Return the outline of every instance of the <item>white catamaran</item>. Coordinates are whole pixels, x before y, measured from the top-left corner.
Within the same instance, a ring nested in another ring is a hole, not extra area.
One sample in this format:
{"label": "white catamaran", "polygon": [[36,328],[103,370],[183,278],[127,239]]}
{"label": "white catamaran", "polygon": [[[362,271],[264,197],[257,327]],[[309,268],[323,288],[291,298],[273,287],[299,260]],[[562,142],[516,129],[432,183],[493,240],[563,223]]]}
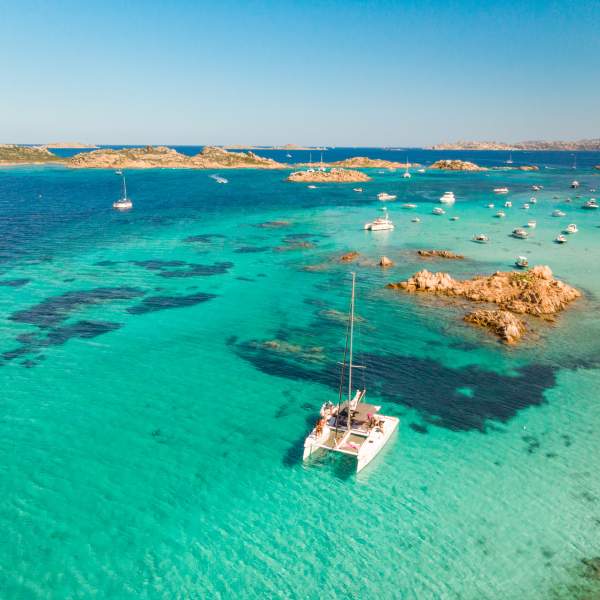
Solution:
{"label": "white catamaran", "polygon": [[[304,461],[317,452],[330,451],[348,455],[356,458],[356,472],[361,471],[379,452],[387,442],[398,425],[399,418],[377,414],[382,407],[365,403],[366,388],[353,390],[353,368],[365,368],[353,365],[353,350],[355,291],[355,274],[352,273],[352,292],[346,346],[340,379],[340,391],[337,404],[326,402],[321,406],[319,418],[314,428],[306,438],[304,444]],[[343,400],[344,378],[346,367],[346,353],[348,357],[347,399]]]}
{"label": "white catamaran", "polygon": [[120,169],[115,172],[118,175],[122,176],[123,188],[123,197],[112,204],[113,208],[120,211],[132,209],[133,205],[132,201],[127,196],[127,191],[125,177],[124,173]]}

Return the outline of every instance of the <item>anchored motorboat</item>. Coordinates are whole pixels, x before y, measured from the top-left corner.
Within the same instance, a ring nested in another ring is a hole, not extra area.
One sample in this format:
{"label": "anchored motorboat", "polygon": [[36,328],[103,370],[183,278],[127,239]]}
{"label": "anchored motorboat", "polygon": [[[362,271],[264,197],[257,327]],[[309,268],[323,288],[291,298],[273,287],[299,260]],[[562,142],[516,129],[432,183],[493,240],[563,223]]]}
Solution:
{"label": "anchored motorboat", "polygon": [[509,189],[506,187],[500,187],[498,188],[494,188],[493,191],[494,193],[499,194],[505,194],[509,193]]}
{"label": "anchored motorboat", "polygon": [[584,203],[581,208],[588,209],[598,209],[599,205],[597,201],[593,198]]}
{"label": "anchored motorboat", "polygon": [[530,208],[530,204],[529,203],[525,203],[522,205],[522,209],[527,210]]}
{"label": "anchored motorboat", "polygon": [[489,238],[487,235],[483,234],[475,234],[472,239],[474,242],[481,243],[487,243],[489,242]]}
{"label": "anchored motorboat", "polygon": [[554,240],[556,243],[563,244],[567,242],[567,239],[565,235],[561,234],[559,234]]}
{"label": "anchored motorboat", "polygon": [[537,199],[535,197],[531,197],[533,198],[530,198],[529,202],[531,203],[529,204],[535,204],[537,203]]}
{"label": "anchored motorboat", "polygon": [[213,179],[218,183],[221,184],[227,184],[228,182],[229,181],[225,178],[215,174],[208,176]]}
{"label": "anchored motorboat", "polygon": [[494,203],[490,203],[486,206],[489,208],[494,208],[495,206],[495,204]]}
{"label": "anchored motorboat", "polygon": [[507,201],[504,203],[504,207],[506,208],[510,208],[512,207],[512,203],[511,201]]}
{"label": "anchored motorboat", "polygon": [[[353,364],[353,351],[355,295],[355,274],[352,273],[352,290],[346,347],[340,375],[339,397],[337,403],[327,402],[322,404],[317,422],[304,442],[303,460],[307,460],[313,454],[323,452],[336,452],[353,457],[356,461],[356,471],[359,472],[372,461],[389,440],[399,423],[399,418],[379,414],[381,407],[365,403],[366,389],[363,383],[362,389],[354,390],[353,383],[354,369],[359,367]],[[347,398],[343,398],[344,394],[346,370],[347,370]]]}
{"label": "anchored motorboat", "polygon": [[527,223],[527,227],[532,228],[536,228],[537,224],[538,223],[534,220],[528,220]]}
{"label": "anchored motorboat", "polygon": [[459,220],[459,216],[453,216],[448,220],[453,221],[457,221]]}
{"label": "anchored motorboat", "polygon": [[552,216],[555,217],[562,217],[566,216],[566,213],[563,211],[559,209],[557,209],[552,212]]}
{"label": "anchored motorboat", "polygon": [[355,192],[359,192],[357,193],[363,192],[363,188],[359,188],[361,187],[357,188],[353,188],[354,193]]}
{"label": "anchored motorboat", "polygon": [[574,189],[578,188],[580,185],[580,184],[577,180],[573,180],[575,181],[572,181],[570,187]]}
{"label": "anchored motorboat", "polygon": [[443,208],[439,207],[434,207],[432,211],[432,214],[437,215],[441,215],[445,214],[445,210]]}
{"label": "anchored motorboat", "polygon": [[541,191],[543,188],[543,186],[539,185],[532,185],[532,188],[530,188],[534,191]]}
{"label": "anchored motorboat", "polygon": [[454,204],[456,200],[454,193],[450,191],[447,191],[440,197],[439,202],[445,204]]}
{"label": "anchored motorboat", "polygon": [[403,205],[402,203],[402,208],[409,209],[416,209],[417,207],[417,205],[413,203],[404,203]]}
{"label": "anchored motorboat", "polygon": [[416,217],[412,219],[412,222],[417,223],[419,223],[421,221],[419,217]]}
{"label": "anchored motorboat", "polygon": [[382,193],[377,194],[377,198],[381,201],[390,201],[395,200],[397,196],[396,195],[392,195],[384,192],[380,192]]}
{"label": "anchored motorboat", "polygon": [[384,208],[384,217],[380,217],[375,219],[371,222],[369,222],[364,225],[364,229],[367,230],[374,231],[393,230],[394,228],[393,222],[390,219],[387,212],[387,209]]}
{"label": "anchored motorboat", "polygon": [[577,228],[576,224],[570,224],[565,228],[564,232],[568,234],[574,234],[578,232],[578,228]]}
{"label": "anchored motorboat", "polygon": [[495,217],[499,218],[503,218],[507,215],[506,214],[504,211],[500,210],[495,215]]}
{"label": "anchored motorboat", "polygon": [[529,262],[526,256],[518,256],[515,261],[515,266],[519,268],[526,268],[529,266]]}
{"label": "anchored motorboat", "polygon": [[131,209],[133,206],[132,200],[127,197],[127,192],[125,176],[123,171],[119,170],[115,172],[118,175],[122,176],[123,190],[123,197],[117,201],[113,202],[112,207],[117,210],[122,211]]}
{"label": "anchored motorboat", "polygon": [[529,235],[529,234],[525,229],[521,228],[517,228],[512,231],[512,236],[516,238],[522,239],[526,239]]}

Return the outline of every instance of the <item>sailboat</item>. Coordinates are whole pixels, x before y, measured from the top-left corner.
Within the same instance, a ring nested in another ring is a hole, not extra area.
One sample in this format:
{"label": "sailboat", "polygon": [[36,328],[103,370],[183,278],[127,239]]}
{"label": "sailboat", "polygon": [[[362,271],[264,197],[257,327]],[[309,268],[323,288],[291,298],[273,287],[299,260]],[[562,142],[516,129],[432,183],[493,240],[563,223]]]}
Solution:
{"label": "sailboat", "polygon": [[122,176],[123,186],[123,197],[112,204],[112,206],[114,209],[122,211],[132,209],[133,205],[132,201],[127,196],[126,182],[124,173],[120,169],[114,173]]}
{"label": "sailboat", "polygon": [[411,176],[409,169],[408,156],[406,159],[406,166],[404,174],[403,173],[402,177],[407,179],[412,177]]}
{"label": "sailboat", "polygon": [[[356,461],[356,469],[358,473],[371,462],[388,441],[398,425],[399,418],[377,414],[382,407],[365,403],[366,388],[353,390],[353,369],[364,368],[353,364],[353,351],[355,296],[355,273],[352,273],[352,290],[346,344],[340,377],[339,395],[337,404],[326,402],[321,406],[319,419],[305,440],[304,445],[303,459],[307,460],[313,454],[323,452],[336,452],[353,457]],[[343,400],[344,390],[344,377],[347,365],[348,369],[347,384],[347,398]],[[346,355],[348,355],[348,364],[346,364]]]}
{"label": "sailboat", "polygon": [[513,164],[512,153],[512,151],[509,155],[509,159],[507,161],[506,159],[506,164]]}

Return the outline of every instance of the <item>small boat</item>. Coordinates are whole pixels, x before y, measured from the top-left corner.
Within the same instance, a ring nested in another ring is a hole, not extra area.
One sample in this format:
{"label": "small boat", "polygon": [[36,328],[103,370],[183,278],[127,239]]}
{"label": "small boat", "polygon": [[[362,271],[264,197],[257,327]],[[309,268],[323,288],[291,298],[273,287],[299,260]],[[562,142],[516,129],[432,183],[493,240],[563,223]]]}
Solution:
{"label": "small boat", "polygon": [[559,234],[554,240],[556,243],[563,244],[567,242],[567,239],[565,235],[561,234]]}
{"label": "small boat", "polygon": [[225,178],[215,174],[214,175],[210,175],[209,177],[215,180],[217,183],[222,184],[227,184],[228,182],[229,181]]}
{"label": "small boat", "polygon": [[566,213],[563,211],[559,209],[557,209],[553,211],[551,215],[554,217],[562,217],[566,216]]}
{"label": "small boat", "polygon": [[495,217],[499,218],[503,218],[507,215],[506,214],[505,212],[500,210],[495,215]]}
{"label": "small boat", "polygon": [[529,266],[529,262],[526,256],[518,256],[515,261],[515,266],[519,268],[526,268]]}
{"label": "small boat", "polygon": [[573,180],[575,181],[572,181],[570,187],[574,189],[578,188],[580,185],[580,184],[577,180]]}
{"label": "small boat", "polygon": [[439,207],[434,207],[432,211],[432,214],[439,215],[443,215],[445,214],[445,210],[443,208]]}
{"label": "small boat", "polygon": [[582,208],[587,209],[598,209],[599,205],[597,201],[596,200],[592,198],[584,203],[582,207]]}
{"label": "small boat", "polygon": [[317,186],[310,184],[312,185],[308,185],[308,189],[316,189]]}
{"label": "small boat", "polygon": [[377,193],[377,198],[381,201],[390,201],[395,200],[397,196],[383,192],[378,194]]}
{"label": "small boat", "polygon": [[511,154],[510,152],[509,159],[504,162],[507,162],[505,163],[509,165],[513,164],[512,156],[512,152]]}
{"label": "small boat", "polygon": [[506,208],[510,208],[512,207],[512,203],[511,201],[507,201],[504,203],[504,207]]}
{"label": "small boat", "polygon": [[541,191],[543,188],[543,186],[537,185],[533,185],[531,189],[534,191]]}
{"label": "small boat", "polygon": [[[318,419],[314,427],[304,441],[303,460],[307,460],[313,454],[324,451],[335,452],[350,456],[356,460],[356,471],[359,472],[371,462],[389,440],[399,423],[399,418],[379,414],[381,407],[365,403],[366,388],[354,390],[353,385],[354,366],[353,361],[353,352],[355,293],[355,274],[352,273],[352,291],[346,345],[348,352],[348,363],[344,354],[340,378],[340,391],[337,403],[325,402],[321,407]],[[344,389],[347,389],[347,396],[344,400]]]}
{"label": "small boat", "polygon": [[292,158],[292,155],[289,153],[287,153],[286,156],[288,158]]}
{"label": "small boat", "polygon": [[450,191],[447,191],[440,197],[439,202],[447,205],[454,204],[456,200],[454,193]]}
{"label": "small boat", "polygon": [[412,222],[417,223],[419,223],[421,221],[419,217],[416,217],[412,219]]}
{"label": "small boat", "polygon": [[531,197],[533,198],[530,198],[530,204],[535,204],[537,203],[537,199],[535,197]]}
{"label": "small boat", "polygon": [[393,223],[389,218],[387,211],[387,209],[384,209],[384,217],[380,217],[375,219],[371,222],[365,224],[364,227],[365,230],[376,231],[391,230],[395,229]]}
{"label": "small boat", "polygon": [[522,205],[522,209],[527,210],[530,208],[530,204],[529,203],[525,203]]}
{"label": "small boat", "polygon": [[453,221],[457,221],[459,220],[459,216],[453,216],[448,220]]}
{"label": "small boat", "polygon": [[494,188],[493,191],[494,193],[499,194],[505,194],[509,193],[509,189],[505,187],[501,187],[499,188]]}
{"label": "small boat", "polygon": [[488,243],[489,241],[489,237],[484,234],[475,234],[472,239],[474,242],[481,243]]}
{"label": "small boat", "polygon": [[416,209],[417,207],[417,205],[413,203],[404,203],[402,206],[402,208],[409,209]]}
{"label": "small boat", "polygon": [[536,228],[537,223],[536,222],[535,220],[528,220],[527,223],[527,227],[532,228]]}
{"label": "small boat", "polygon": [[423,168],[421,168],[416,171],[419,173],[424,173],[427,171]]}
{"label": "small boat", "polygon": [[363,188],[353,188],[353,191],[358,193],[363,192]]}
{"label": "small boat", "polygon": [[570,234],[574,234],[578,232],[578,228],[577,228],[576,224],[570,224],[565,228],[564,233]]}
{"label": "small boat", "polygon": [[402,176],[403,178],[407,179],[411,178],[411,175],[408,169],[409,169],[408,157],[406,161],[406,166],[405,171]]}
{"label": "small boat", "polygon": [[525,229],[521,228],[517,228],[512,231],[512,236],[516,238],[523,239],[524,239],[528,238],[529,234]]}
{"label": "small boat", "polygon": [[127,193],[126,182],[124,173],[120,169],[114,173],[122,176],[123,190],[123,197],[117,201],[113,202],[112,207],[117,210],[122,211],[126,210],[130,210],[133,206],[131,199],[127,197]]}

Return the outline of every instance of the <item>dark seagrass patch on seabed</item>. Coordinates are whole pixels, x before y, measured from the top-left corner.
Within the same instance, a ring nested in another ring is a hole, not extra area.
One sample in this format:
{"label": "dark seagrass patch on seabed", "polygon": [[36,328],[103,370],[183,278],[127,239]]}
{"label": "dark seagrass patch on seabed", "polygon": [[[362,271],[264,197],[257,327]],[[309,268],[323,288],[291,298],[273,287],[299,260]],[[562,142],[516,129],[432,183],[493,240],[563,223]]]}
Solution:
{"label": "dark seagrass patch on seabed", "polygon": [[172,260],[168,261],[157,259],[150,259],[141,261],[131,261],[134,265],[139,266],[151,271],[155,271],[157,275],[166,278],[182,278],[217,275],[226,273],[233,267],[233,263],[227,261],[223,262],[216,262],[212,264],[207,264],[191,263],[180,260]]}
{"label": "dark seagrass patch on seabed", "polygon": [[[505,375],[476,366],[450,368],[432,359],[398,355],[380,355],[368,354],[361,357],[362,364],[377,366],[367,371],[370,382],[369,387],[391,404],[396,404],[411,408],[420,413],[426,423],[457,431],[477,430],[486,433],[488,423],[510,421],[520,410],[545,403],[544,392],[554,386],[556,381],[556,368],[536,363],[516,369],[516,375]],[[235,352],[264,373],[294,380],[303,380],[321,383],[337,391],[338,383],[338,366],[332,363],[323,366],[318,363],[308,364],[289,353],[278,352],[264,345],[246,342],[235,344]],[[463,392],[469,388],[469,395]]]}
{"label": "dark seagrass patch on seabed", "polygon": [[192,295],[174,296],[152,296],[144,298],[141,303],[126,309],[131,314],[142,314],[176,308],[188,307],[211,300],[217,297],[216,295],[207,293],[200,292]]}
{"label": "dark seagrass patch on seabed", "polygon": [[270,247],[266,246],[242,246],[237,248],[232,252],[240,254],[261,253],[266,252],[270,250]]}
{"label": "dark seagrass patch on seabed", "polygon": [[31,279],[27,278],[16,278],[18,279],[6,280],[0,280],[0,286],[7,287],[21,287],[25,285],[31,281]]}
{"label": "dark seagrass patch on seabed", "polygon": [[189,236],[183,239],[183,242],[188,243],[210,243],[216,239],[222,239],[226,237],[221,234],[199,234],[195,235]]}

